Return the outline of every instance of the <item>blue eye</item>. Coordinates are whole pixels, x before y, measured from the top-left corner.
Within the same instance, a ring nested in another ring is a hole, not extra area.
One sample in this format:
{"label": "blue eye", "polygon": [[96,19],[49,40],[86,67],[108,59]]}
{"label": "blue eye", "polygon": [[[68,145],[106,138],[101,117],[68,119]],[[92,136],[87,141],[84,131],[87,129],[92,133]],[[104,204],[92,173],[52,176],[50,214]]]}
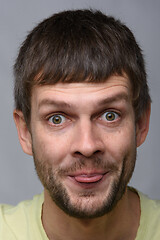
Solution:
{"label": "blue eye", "polygon": [[66,118],[62,115],[57,115],[59,114],[55,115],[54,115],[49,118],[49,122],[50,122],[56,125],[62,124],[65,120]]}
{"label": "blue eye", "polygon": [[112,121],[116,120],[119,116],[117,113],[111,111],[107,111],[109,112],[105,112],[101,117],[103,121],[104,119],[106,122],[106,120],[111,122]]}

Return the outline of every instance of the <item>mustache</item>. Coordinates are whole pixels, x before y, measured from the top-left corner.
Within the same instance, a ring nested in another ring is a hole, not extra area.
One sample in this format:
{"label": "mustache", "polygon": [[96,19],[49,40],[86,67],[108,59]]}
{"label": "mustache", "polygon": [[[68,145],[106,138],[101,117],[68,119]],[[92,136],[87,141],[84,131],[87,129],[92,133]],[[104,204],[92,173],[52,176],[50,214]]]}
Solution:
{"label": "mustache", "polygon": [[91,170],[93,169],[106,171],[110,170],[111,171],[117,171],[118,169],[117,165],[111,161],[112,162],[103,159],[99,157],[95,156],[91,157],[93,158],[88,158],[82,157],[78,158],[68,166],[63,167],[59,167],[56,172],[60,175],[64,175],[69,174],[82,170]]}

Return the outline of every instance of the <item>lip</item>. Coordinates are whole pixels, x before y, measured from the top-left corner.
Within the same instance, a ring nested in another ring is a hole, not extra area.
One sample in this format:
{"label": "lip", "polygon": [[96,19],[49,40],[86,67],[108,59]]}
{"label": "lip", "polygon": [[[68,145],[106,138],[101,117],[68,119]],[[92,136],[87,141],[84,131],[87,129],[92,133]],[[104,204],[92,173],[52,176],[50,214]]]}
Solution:
{"label": "lip", "polygon": [[106,171],[102,170],[98,170],[94,169],[92,170],[88,170],[84,169],[86,170],[82,170],[67,174],[72,177],[73,177],[81,175],[85,175],[91,177],[89,176],[99,175],[103,175],[110,171],[111,170],[104,170]]}
{"label": "lip", "polygon": [[101,183],[105,179],[109,172],[94,172],[90,173],[82,172],[80,173],[72,174],[68,176],[75,184],[77,184],[83,188],[92,188],[96,186]]}
{"label": "lip", "polygon": [[74,176],[74,177],[77,182],[84,183],[94,183],[100,181],[103,177],[104,174],[95,173],[93,174],[81,174]]}

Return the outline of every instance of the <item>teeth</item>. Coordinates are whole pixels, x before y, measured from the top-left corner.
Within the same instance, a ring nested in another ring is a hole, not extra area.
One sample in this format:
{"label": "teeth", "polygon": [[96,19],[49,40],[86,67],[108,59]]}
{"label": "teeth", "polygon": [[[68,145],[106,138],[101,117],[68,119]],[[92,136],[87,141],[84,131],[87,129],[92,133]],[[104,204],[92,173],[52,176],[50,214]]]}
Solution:
{"label": "teeth", "polygon": [[98,181],[102,179],[103,177],[103,175],[102,174],[98,174],[96,175],[79,175],[74,177],[77,182],[86,183],[93,183]]}

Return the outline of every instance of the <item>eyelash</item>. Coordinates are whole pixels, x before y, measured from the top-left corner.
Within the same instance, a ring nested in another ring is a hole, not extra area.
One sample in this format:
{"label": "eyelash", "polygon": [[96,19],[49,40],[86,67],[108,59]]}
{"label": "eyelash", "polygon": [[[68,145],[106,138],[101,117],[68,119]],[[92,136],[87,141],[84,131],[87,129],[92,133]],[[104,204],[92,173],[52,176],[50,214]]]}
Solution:
{"label": "eyelash", "polygon": [[[117,121],[120,116],[120,114],[115,111],[111,110],[110,111],[106,111],[98,117],[100,120],[105,122],[106,121],[106,123],[109,122],[111,123]],[[47,120],[53,125],[58,127],[59,126],[63,125],[64,122],[68,119],[65,115],[60,113],[55,113],[57,114],[53,114],[53,115],[48,117]],[[108,119],[104,119],[108,116],[106,116],[107,114],[110,119],[107,120]],[[54,120],[58,122],[57,123],[55,122],[54,124],[53,119],[56,119]],[[110,118],[114,117],[113,118],[113,119]]]}
{"label": "eyelash", "polygon": [[[48,118],[48,121],[55,125],[58,125],[63,124],[61,123],[66,120],[63,119],[67,119],[66,118],[64,115],[60,114],[55,114],[51,116]],[[55,119],[55,121],[57,116],[57,122],[58,123],[52,123],[54,122],[49,120],[56,118]],[[61,119],[59,119],[58,118],[60,115]],[[58,120],[60,120],[60,122],[58,122]]]}
{"label": "eyelash", "polygon": [[[106,119],[106,122],[115,122],[120,116],[120,114],[112,110],[108,111],[106,111],[102,114],[100,115],[100,119],[105,121]],[[109,119],[107,121],[107,117],[108,115]],[[112,118],[113,116],[113,120]]]}

